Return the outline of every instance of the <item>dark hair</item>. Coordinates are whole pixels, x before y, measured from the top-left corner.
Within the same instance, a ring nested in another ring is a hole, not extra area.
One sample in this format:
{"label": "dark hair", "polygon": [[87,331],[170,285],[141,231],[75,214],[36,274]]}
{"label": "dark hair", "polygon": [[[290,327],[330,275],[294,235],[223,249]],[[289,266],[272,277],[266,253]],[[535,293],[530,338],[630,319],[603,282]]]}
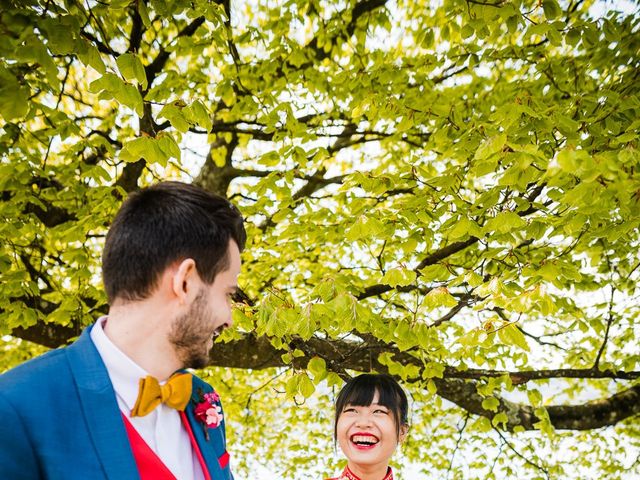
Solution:
{"label": "dark hair", "polygon": [[406,394],[396,380],[388,374],[362,374],[349,380],[340,391],[336,400],[335,408],[334,431],[334,440],[337,436],[337,426],[338,420],[344,409],[347,405],[360,406],[369,406],[373,401],[376,392],[379,394],[378,403],[388,408],[393,414],[396,427],[396,433],[399,438],[401,426],[408,426],[408,402]]}
{"label": "dark hair", "polygon": [[229,267],[228,248],[230,240],[234,240],[241,252],[244,248],[246,237],[242,216],[236,207],[227,200],[194,185],[171,181],[159,183],[133,193],[124,202],[113,221],[106,238],[102,261],[103,283],[110,303],[118,298],[126,300],[141,300],[148,297],[156,286],[161,273],[174,262],[189,258],[195,261],[197,271],[203,281],[210,284],[218,273]]}

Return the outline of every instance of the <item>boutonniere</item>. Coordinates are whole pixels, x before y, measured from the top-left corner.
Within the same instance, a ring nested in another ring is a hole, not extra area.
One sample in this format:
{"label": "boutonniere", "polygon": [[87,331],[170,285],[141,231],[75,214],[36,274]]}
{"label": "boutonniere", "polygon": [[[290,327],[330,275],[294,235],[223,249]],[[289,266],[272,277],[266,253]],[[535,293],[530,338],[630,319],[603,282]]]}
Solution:
{"label": "boutonniere", "polygon": [[209,441],[208,429],[217,428],[221,423],[223,419],[222,409],[220,403],[220,396],[215,392],[203,393],[199,391],[200,402],[195,402],[194,414],[197,419],[202,423],[204,430],[206,440]]}

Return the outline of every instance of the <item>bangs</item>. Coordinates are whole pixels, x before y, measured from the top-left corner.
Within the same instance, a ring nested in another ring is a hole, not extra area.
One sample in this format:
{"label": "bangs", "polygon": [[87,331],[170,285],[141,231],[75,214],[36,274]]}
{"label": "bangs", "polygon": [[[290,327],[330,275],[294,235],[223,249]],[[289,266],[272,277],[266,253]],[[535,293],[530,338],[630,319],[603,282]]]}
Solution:
{"label": "bangs", "polygon": [[360,406],[368,406],[372,404],[376,393],[378,393],[378,404],[384,406],[392,411],[397,411],[399,406],[399,399],[397,393],[385,387],[384,382],[379,381],[383,379],[375,378],[366,378],[359,382],[354,382],[351,389],[347,392],[343,398],[343,410],[347,405]]}

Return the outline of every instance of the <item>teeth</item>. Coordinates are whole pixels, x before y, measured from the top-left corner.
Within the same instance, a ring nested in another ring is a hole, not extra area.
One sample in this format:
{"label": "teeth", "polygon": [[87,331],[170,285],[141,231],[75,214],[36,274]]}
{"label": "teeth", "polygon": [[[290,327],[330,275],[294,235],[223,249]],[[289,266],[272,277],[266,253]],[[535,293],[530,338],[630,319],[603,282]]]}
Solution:
{"label": "teeth", "polygon": [[379,441],[376,437],[369,435],[354,435],[351,439],[353,443],[364,445],[372,445],[378,443]]}
{"label": "teeth", "polygon": [[225,327],[221,326],[215,329],[212,335],[212,336],[214,339],[219,336],[222,332],[224,328]]}

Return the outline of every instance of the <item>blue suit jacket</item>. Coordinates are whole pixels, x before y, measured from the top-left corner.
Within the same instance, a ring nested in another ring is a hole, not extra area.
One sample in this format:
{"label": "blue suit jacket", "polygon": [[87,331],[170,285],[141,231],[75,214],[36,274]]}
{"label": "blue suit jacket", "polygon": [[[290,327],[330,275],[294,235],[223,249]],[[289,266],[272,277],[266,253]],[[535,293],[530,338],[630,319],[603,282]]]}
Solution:
{"label": "blue suit jacket", "polygon": [[[89,335],[90,328],[85,330],[77,341],[68,347],[54,350],[27,362],[0,376],[0,479],[13,480],[106,480],[139,480],[139,475],[112,385],[105,366]],[[190,402],[186,413],[212,480],[233,480],[228,464],[222,469],[218,460],[227,452],[224,421],[218,428],[208,430],[208,441],[202,424],[193,414],[194,403]],[[193,376],[194,401],[199,402],[198,393],[214,391],[208,384]]]}

